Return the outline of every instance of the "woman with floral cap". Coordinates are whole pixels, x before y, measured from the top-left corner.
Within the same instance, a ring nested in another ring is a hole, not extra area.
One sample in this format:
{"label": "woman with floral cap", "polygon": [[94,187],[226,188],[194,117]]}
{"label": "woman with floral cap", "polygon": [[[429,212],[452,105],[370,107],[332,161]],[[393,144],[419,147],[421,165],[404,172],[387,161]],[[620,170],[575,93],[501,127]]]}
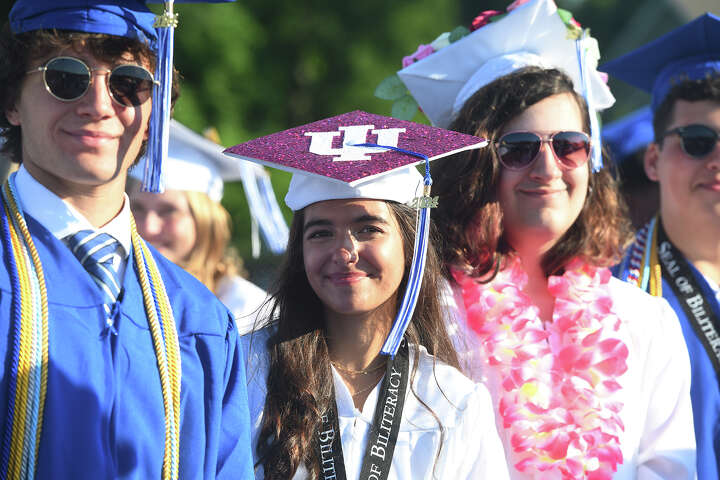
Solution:
{"label": "woman with floral cap", "polygon": [[[597,109],[611,105],[612,97],[595,70],[588,39],[574,21],[548,0],[536,0],[516,7],[509,14],[399,72],[422,108],[436,124],[450,123],[450,129],[489,139],[491,148],[458,155],[433,172],[440,207],[433,213],[444,241],[442,254],[452,295],[447,298],[454,315],[451,325],[468,373],[488,384],[496,409],[496,421],[513,479],[693,479],[695,450],[689,392],[689,364],[678,321],[666,303],[611,278],[608,266],[617,261],[629,237],[629,227],[612,176],[602,163],[593,118]],[[507,32],[523,32],[522,39],[507,40]],[[428,71],[445,82],[421,76]],[[453,92],[447,79],[457,81]]]}

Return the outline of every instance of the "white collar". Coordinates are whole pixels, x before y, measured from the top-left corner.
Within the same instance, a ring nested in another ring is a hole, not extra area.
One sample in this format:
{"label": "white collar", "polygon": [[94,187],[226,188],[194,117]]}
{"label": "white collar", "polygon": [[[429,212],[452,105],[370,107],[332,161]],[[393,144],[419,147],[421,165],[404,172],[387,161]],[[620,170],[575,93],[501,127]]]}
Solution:
{"label": "white collar", "polygon": [[15,177],[15,185],[20,204],[24,212],[31,216],[60,240],[81,230],[88,230],[98,231],[109,234],[119,242],[124,249],[123,258],[127,258],[131,249],[130,221],[131,217],[128,197],[124,193],[124,200],[122,209],[112,220],[98,230],[79,212],[40,183],[21,165]]}

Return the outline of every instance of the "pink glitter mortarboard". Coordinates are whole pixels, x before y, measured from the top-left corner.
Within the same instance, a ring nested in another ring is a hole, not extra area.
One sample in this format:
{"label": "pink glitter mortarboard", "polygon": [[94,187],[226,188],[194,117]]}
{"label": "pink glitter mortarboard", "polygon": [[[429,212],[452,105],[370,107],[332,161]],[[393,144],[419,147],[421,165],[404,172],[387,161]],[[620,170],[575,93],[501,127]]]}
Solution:
{"label": "pink glitter mortarboard", "polygon": [[422,177],[413,166],[426,160],[417,156],[399,151],[358,145],[367,143],[393,147],[427,156],[430,161],[462,151],[482,147],[487,143],[484,139],[443,129],[359,111],[355,111],[266,136],[226,149],[225,154],[294,173],[286,199],[290,209],[297,210],[318,201],[342,198],[371,198],[407,202],[421,194]]}

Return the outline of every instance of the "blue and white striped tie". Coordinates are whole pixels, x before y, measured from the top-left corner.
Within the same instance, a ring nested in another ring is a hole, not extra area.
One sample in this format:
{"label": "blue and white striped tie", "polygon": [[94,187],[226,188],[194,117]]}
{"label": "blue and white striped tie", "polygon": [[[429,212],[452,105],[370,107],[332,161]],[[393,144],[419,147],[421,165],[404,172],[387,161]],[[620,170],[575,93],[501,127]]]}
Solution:
{"label": "blue and white striped tie", "polygon": [[120,243],[108,234],[89,230],[82,230],[66,238],[70,249],[99,287],[103,295],[107,326],[114,331],[112,309],[117,300],[121,290],[118,268],[122,260]]}

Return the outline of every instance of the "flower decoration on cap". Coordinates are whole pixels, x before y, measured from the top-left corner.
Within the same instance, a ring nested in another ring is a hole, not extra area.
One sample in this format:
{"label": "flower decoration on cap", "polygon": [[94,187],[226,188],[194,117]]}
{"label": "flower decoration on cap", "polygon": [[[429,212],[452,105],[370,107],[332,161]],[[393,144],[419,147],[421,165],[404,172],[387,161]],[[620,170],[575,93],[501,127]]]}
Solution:
{"label": "flower decoration on cap", "polygon": [[[560,68],[570,74],[574,81],[578,83],[580,74],[577,67],[572,72],[570,63],[575,57],[575,47],[571,42],[580,39],[594,77],[599,53],[597,44],[573,17],[572,12],[557,8],[551,0],[517,0],[509,5],[505,11],[489,10],[482,12],[472,21],[469,29],[464,26],[457,27],[450,32],[443,33],[428,45],[420,45],[415,53],[402,59],[403,70],[384,79],[375,90],[375,96],[387,100],[393,101],[392,116],[407,120],[413,119],[419,109],[425,113],[434,125],[447,127],[452,119],[448,114],[438,115],[432,107],[428,110],[425,101],[439,92],[426,87],[420,92],[407,77],[415,74],[411,70],[417,70],[416,64],[435,55],[451,45],[454,51],[448,63],[426,74],[434,82],[449,84],[460,81],[456,77],[460,75],[466,77],[461,85],[474,78],[472,74],[493,57],[517,53],[528,52],[533,54],[532,58],[520,57],[519,64],[517,57],[510,66],[502,69],[503,74],[529,64],[539,64],[546,68],[553,67]],[[443,94],[435,101],[455,106],[452,113],[456,114],[464,101],[483,85],[471,84],[468,93],[464,93],[462,102]],[[539,27],[525,35],[519,35],[517,40],[506,40],[508,29],[527,29],[528,23],[534,23]],[[604,91],[597,95],[599,104],[603,108],[610,106],[614,100],[605,86]],[[501,30],[494,28],[489,31],[485,29],[513,15],[512,24]],[[543,48],[540,42],[546,41],[548,30],[553,33],[550,48]],[[551,23],[549,27],[543,28],[542,22],[553,16],[562,22]],[[487,55],[477,55],[472,49],[487,49]],[[593,77],[592,85],[594,90],[603,89]],[[461,69],[468,72],[459,73],[452,68],[458,64],[462,65]],[[458,45],[453,45],[461,40],[468,54]],[[469,36],[479,39],[474,43],[465,37]],[[580,93],[582,87],[577,83],[576,88]]]}

